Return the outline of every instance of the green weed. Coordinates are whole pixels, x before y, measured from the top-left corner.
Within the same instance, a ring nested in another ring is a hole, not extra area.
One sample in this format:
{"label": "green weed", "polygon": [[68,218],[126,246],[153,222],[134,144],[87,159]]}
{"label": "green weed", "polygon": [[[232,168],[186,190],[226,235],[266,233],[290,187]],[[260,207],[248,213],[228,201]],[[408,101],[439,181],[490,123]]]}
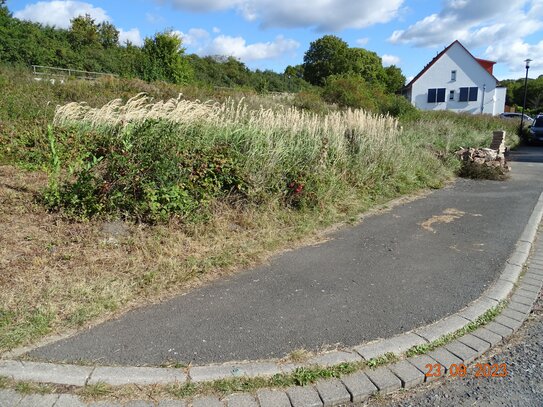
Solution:
{"label": "green weed", "polygon": [[85,397],[93,398],[106,396],[114,392],[113,388],[109,385],[103,382],[98,382],[94,384],[89,384],[83,387],[79,393]]}
{"label": "green weed", "polygon": [[398,357],[393,353],[389,352],[382,356],[368,360],[366,363],[368,367],[373,368],[377,368],[377,367],[392,363],[397,361]]}
{"label": "green weed", "polygon": [[507,301],[503,301],[495,307],[488,310],[475,321],[471,322],[462,328],[451,334],[445,335],[430,343],[421,345],[417,345],[409,349],[406,353],[406,357],[412,357],[416,355],[424,354],[434,350],[458,338],[476,330],[478,328],[487,324],[500,314],[507,304]]}

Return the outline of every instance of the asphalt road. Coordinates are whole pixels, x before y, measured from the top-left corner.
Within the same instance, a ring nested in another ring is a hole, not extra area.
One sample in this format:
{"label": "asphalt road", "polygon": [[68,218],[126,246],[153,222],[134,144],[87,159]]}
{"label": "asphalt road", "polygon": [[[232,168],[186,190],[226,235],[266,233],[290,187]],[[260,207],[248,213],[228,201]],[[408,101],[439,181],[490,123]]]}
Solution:
{"label": "asphalt road", "polygon": [[432,322],[457,311],[476,298],[496,279],[522,231],[543,188],[543,148],[522,149],[517,155],[518,162],[514,162],[511,179],[505,182],[460,180],[448,187],[434,192],[429,196],[368,218],[358,225],[334,233],[328,242],[277,255],[269,264],[243,272],[163,303],[135,310],[116,320],[110,321],[65,340],[31,351],[31,356],[47,360],[73,361],[82,360],[103,364],[140,365],[156,365],[169,361],[195,364],[281,357],[296,349],[318,350],[326,344],[350,346],[381,337],[388,337]]}

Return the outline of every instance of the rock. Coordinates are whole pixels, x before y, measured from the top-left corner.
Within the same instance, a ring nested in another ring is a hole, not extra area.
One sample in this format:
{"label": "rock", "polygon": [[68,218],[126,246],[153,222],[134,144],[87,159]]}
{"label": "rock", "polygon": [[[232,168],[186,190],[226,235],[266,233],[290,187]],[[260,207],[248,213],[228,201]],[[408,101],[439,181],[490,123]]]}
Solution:
{"label": "rock", "polygon": [[104,222],[102,226],[102,233],[109,237],[117,238],[124,237],[129,235],[129,228],[124,222],[120,221],[114,221],[112,222]]}
{"label": "rock", "polygon": [[472,163],[477,165],[500,169],[505,173],[506,172],[510,171],[510,166],[506,163],[505,158],[506,147],[505,146],[505,131],[496,131],[493,135],[493,139],[490,148],[481,148],[477,149],[473,148],[462,148],[457,151],[456,154],[460,160],[466,163]]}

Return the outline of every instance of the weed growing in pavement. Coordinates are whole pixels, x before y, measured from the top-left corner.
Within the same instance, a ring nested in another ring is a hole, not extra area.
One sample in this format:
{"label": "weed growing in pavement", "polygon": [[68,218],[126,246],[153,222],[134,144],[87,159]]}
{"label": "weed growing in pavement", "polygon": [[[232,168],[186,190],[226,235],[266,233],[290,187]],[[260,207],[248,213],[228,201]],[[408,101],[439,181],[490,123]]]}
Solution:
{"label": "weed growing in pavement", "polygon": [[298,349],[297,349],[290,352],[285,359],[287,361],[295,363],[301,363],[306,361],[312,356],[312,352],[302,348]]}
{"label": "weed growing in pavement", "polygon": [[82,396],[88,398],[97,398],[107,396],[114,392],[114,388],[111,386],[103,382],[98,382],[94,384],[89,384],[82,387],[78,393]]}
{"label": "weed growing in pavement", "polygon": [[406,357],[410,357],[430,352],[458,338],[476,330],[476,329],[489,323],[496,318],[507,305],[507,301],[502,301],[496,306],[488,310],[475,321],[468,323],[467,325],[453,333],[445,335],[430,343],[426,344],[413,346],[405,353]]}
{"label": "weed growing in pavement", "polygon": [[189,364],[183,363],[173,360],[169,360],[160,364],[160,367],[167,368],[184,369],[189,367],[191,365]]}
{"label": "weed growing in pavement", "polygon": [[18,382],[15,386],[15,390],[20,393],[25,395],[36,394],[44,395],[45,394],[50,394],[55,392],[55,386],[45,384],[29,382]]}
{"label": "weed growing in pavement", "polygon": [[189,383],[177,384],[179,383],[166,386],[166,392],[171,395],[178,398],[183,398],[192,397],[195,393],[196,395],[197,387],[193,382],[187,382]]}
{"label": "weed growing in pavement", "polygon": [[367,366],[371,368],[375,368],[398,361],[398,356],[391,352],[389,352],[384,355],[379,357],[370,359],[366,362]]}

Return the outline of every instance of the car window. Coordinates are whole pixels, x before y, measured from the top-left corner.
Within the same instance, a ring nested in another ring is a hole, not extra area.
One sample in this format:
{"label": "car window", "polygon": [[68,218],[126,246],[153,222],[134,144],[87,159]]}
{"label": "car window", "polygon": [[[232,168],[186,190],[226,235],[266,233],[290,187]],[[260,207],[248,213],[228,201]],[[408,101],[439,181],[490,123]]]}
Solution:
{"label": "car window", "polygon": [[533,127],[543,127],[543,118],[539,118],[534,122]]}

